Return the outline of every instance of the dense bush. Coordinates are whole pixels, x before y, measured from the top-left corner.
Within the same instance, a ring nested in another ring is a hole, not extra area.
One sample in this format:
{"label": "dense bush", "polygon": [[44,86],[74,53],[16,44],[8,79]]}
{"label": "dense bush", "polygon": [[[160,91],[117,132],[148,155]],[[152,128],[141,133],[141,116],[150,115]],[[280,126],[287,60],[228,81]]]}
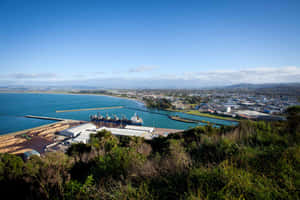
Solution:
{"label": "dense bush", "polygon": [[149,98],[143,98],[143,100],[146,104],[147,108],[160,109],[165,109],[172,108],[172,105],[170,100],[163,98],[159,99]]}

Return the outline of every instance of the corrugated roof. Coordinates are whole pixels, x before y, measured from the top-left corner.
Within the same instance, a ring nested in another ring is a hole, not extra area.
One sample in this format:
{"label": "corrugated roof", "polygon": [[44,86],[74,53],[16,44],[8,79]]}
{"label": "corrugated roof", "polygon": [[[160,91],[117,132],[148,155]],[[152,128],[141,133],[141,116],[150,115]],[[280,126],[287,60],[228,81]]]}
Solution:
{"label": "corrugated roof", "polygon": [[64,130],[59,133],[63,135],[67,135],[71,136],[69,135],[75,136],[83,132],[88,130],[91,131],[96,130],[96,126],[94,124],[90,123],[85,123],[87,124],[84,124],[74,127],[67,129]]}
{"label": "corrugated roof", "polygon": [[97,131],[100,131],[106,129],[104,130],[110,131],[113,135],[130,136],[142,137],[147,138],[147,139],[152,137],[152,134],[148,133],[150,132],[144,131],[128,129],[114,128],[100,127],[102,128],[97,129]]}
{"label": "corrugated roof", "polygon": [[154,127],[149,127],[141,126],[127,125],[126,124],[125,129],[136,130],[144,131],[153,132],[154,131]]}

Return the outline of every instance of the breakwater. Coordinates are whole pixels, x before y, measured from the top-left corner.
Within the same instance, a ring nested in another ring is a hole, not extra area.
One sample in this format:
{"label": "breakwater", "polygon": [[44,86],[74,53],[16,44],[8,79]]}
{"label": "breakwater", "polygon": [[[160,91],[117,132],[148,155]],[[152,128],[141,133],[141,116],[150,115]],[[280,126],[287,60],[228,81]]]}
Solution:
{"label": "breakwater", "polygon": [[30,118],[41,119],[45,120],[60,121],[64,121],[69,119],[56,118],[54,117],[38,116],[30,115],[26,115],[23,117]]}

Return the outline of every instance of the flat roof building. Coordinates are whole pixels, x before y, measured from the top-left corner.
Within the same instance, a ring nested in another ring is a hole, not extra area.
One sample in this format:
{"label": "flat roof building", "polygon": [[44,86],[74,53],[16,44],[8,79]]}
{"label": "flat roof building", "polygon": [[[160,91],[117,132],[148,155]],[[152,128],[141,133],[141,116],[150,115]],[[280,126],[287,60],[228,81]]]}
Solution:
{"label": "flat roof building", "polygon": [[64,130],[59,132],[58,134],[61,135],[69,137],[75,137],[79,135],[81,135],[79,134],[85,131],[96,131],[96,126],[94,124],[90,123],[85,123],[87,124],[84,124],[74,127],[67,129]]}
{"label": "flat roof building", "polygon": [[253,118],[263,117],[270,116],[267,114],[251,110],[240,110],[236,112],[237,115],[244,118],[255,119]]}
{"label": "flat roof building", "polygon": [[154,127],[149,127],[141,126],[127,125],[126,124],[125,129],[133,130],[144,131],[151,133],[155,132],[154,131]]}
{"label": "flat roof building", "polygon": [[146,139],[152,139],[154,135],[153,133],[155,129],[153,128],[155,127],[148,127],[138,126],[128,125],[124,128],[112,128],[106,127],[96,128],[95,124],[89,123],[88,123],[62,131],[58,134],[74,138],[70,140],[68,140],[72,143],[88,143],[90,138],[90,134],[95,134],[100,131],[102,130],[106,130],[110,132],[114,135],[123,136],[130,136],[143,137]]}
{"label": "flat roof building", "polygon": [[[96,128],[95,124],[90,123],[86,123],[79,126],[78,126],[61,131],[61,132],[58,133],[65,136],[70,137],[70,139],[66,141],[66,144],[75,143],[85,143],[85,144],[89,142],[91,134],[95,134],[100,131],[105,130],[109,131],[110,132],[114,135],[121,136],[129,136],[142,137],[147,140],[150,140],[161,135],[167,136],[170,132],[174,132],[183,131],[181,130],[165,129],[150,127],[139,126],[129,125],[125,126],[125,128],[112,128],[106,127]],[[161,133],[163,132],[164,134]]]}
{"label": "flat roof building", "polygon": [[152,139],[152,133],[148,131],[137,130],[124,128],[112,128],[102,127],[96,130],[98,131],[105,130],[110,131],[113,135],[124,136],[129,136],[144,137],[146,139]]}

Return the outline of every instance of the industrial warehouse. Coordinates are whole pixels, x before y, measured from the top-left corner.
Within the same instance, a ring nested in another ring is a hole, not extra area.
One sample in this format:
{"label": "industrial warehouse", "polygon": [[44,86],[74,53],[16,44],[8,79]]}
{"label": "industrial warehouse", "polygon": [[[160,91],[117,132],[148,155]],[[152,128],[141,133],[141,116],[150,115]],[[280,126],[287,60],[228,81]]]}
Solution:
{"label": "industrial warehouse", "polygon": [[45,152],[52,151],[65,151],[73,143],[82,143],[86,144],[89,142],[91,134],[95,134],[100,131],[105,130],[111,132],[113,135],[120,136],[142,137],[146,140],[150,140],[157,137],[162,136],[166,137],[169,134],[183,131],[184,130],[170,129],[159,128],[131,125],[127,125],[123,128],[115,128],[102,126],[97,128],[96,124],[89,122],[57,132],[57,141],[47,146],[44,150]]}

